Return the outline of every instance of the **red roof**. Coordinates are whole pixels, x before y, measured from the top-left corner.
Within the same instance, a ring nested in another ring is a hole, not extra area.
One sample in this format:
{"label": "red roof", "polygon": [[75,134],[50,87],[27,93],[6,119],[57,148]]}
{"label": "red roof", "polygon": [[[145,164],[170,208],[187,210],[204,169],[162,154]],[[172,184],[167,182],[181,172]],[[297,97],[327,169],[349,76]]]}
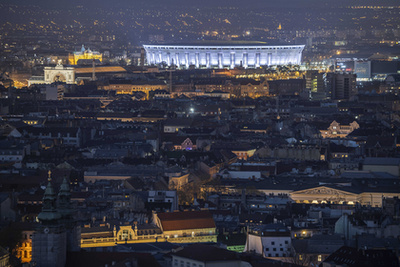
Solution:
{"label": "red roof", "polygon": [[212,214],[207,211],[183,211],[185,212],[180,212],[162,213],[158,214],[158,218],[159,218],[162,225],[163,231],[168,231],[181,230],[192,229],[215,228],[215,223],[213,219]]}

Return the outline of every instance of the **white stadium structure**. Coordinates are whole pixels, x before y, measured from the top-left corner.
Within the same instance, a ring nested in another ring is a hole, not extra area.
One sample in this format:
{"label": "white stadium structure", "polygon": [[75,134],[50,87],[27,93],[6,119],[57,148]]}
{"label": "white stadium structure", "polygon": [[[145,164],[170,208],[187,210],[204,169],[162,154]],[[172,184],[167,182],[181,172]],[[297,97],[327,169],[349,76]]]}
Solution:
{"label": "white stadium structure", "polygon": [[261,42],[255,42],[257,43],[245,44],[226,43],[220,44],[197,44],[187,45],[173,44],[169,45],[165,44],[149,45],[143,45],[146,52],[147,61],[149,65],[158,64],[165,64],[169,66],[173,64],[180,68],[189,68],[189,66],[194,66],[197,68],[232,68],[240,66],[246,68],[257,68],[261,66],[276,65],[300,64],[304,45],[267,45]]}

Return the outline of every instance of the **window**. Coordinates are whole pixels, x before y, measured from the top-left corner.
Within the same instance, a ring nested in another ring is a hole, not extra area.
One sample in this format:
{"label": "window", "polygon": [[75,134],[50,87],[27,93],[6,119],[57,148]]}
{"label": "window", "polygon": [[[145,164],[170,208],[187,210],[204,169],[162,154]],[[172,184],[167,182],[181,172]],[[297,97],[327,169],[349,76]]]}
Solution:
{"label": "window", "polygon": [[321,262],[322,260],[322,255],[318,255],[318,262]]}
{"label": "window", "polygon": [[264,249],[267,251],[269,251],[269,248]]}
{"label": "window", "polygon": [[271,245],[275,245],[275,242],[273,241],[272,240]]}
{"label": "window", "polygon": [[175,259],[174,262],[174,266],[178,266],[178,264],[179,264],[177,259]]}
{"label": "window", "polygon": [[276,248],[273,248],[273,251],[276,251]]}
{"label": "window", "polygon": [[288,244],[288,241],[285,241],[285,244]]}
{"label": "window", "polygon": [[283,248],[280,248],[280,251],[283,251]]}

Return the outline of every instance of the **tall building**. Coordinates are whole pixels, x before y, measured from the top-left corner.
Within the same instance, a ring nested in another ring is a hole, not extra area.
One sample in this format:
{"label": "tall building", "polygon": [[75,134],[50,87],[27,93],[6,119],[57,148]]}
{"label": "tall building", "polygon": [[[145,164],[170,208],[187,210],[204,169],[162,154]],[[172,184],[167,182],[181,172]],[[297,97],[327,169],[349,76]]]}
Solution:
{"label": "tall building", "polygon": [[370,81],[371,79],[371,61],[355,61],[354,64],[354,72],[357,76],[357,81]]}
{"label": "tall building", "polygon": [[309,96],[310,100],[322,100],[326,99],[327,95],[326,96],[325,84],[324,79],[325,73],[320,73],[317,71],[308,71],[305,76],[306,82],[306,89],[309,93]]}
{"label": "tall building", "polygon": [[326,73],[325,79],[325,83],[326,91],[328,95],[332,100],[348,100],[357,93],[356,83],[356,79],[357,75],[353,74],[345,73]]}

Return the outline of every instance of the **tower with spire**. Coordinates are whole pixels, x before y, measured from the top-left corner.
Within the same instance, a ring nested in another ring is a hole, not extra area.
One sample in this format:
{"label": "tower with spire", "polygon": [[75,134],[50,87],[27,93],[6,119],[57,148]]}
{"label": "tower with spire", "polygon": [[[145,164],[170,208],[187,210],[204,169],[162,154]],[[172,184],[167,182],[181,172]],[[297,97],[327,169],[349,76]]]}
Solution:
{"label": "tower with spire", "polygon": [[65,266],[66,261],[67,243],[67,231],[64,222],[62,221],[65,215],[65,209],[61,209],[61,213],[57,207],[57,196],[52,184],[51,171],[48,171],[48,183],[44,193],[42,210],[37,217],[40,223],[40,225],[33,235],[32,246],[32,263],[37,266],[46,267],[60,267]]}
{"label": "tower with spire", "polygon": [[81,233],[80,228],[77,224],[74,218],[74,210],[71,204],[71,194],[70,190],[69,183],[66,177],[64,177],[63,181],[60,188],[58,195],[58,204],[57,209],[61,216],[60,221],[66,229],[67,235],[67,251],[80,251],[80,241]]}

